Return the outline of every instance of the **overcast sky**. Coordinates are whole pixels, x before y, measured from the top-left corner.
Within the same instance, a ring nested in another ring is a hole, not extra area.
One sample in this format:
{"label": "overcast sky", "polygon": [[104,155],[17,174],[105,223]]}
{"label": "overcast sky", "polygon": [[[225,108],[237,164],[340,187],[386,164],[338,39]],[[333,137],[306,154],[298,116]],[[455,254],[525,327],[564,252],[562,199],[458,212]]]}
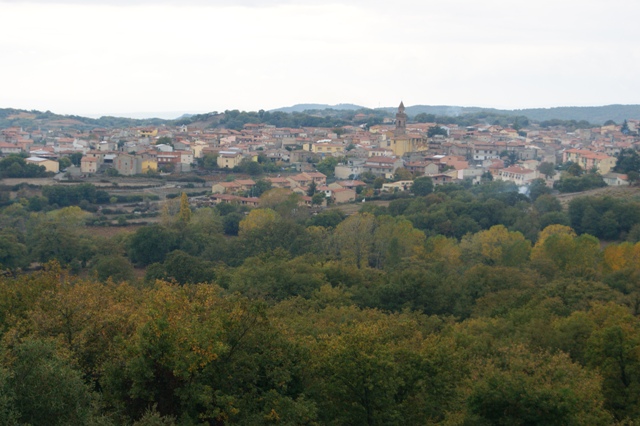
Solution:
{"label": "overcast sky", "polygon": [[640,1],[634,0],[351,0],[98,0],[36,1],[0,0],[0,107],[46,110],[64,114],[99,115],[103,114],[208,112],[228,109],[265,110],[301,103],[352,103],[368,107],[424,104],[516,108],[640,103]]}

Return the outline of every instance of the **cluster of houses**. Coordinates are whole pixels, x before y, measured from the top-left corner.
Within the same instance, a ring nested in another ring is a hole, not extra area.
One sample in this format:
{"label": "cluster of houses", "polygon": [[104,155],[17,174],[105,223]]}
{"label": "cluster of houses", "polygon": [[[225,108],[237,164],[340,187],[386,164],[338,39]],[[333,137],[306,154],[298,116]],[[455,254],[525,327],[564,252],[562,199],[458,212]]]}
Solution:
{"label": "cluster of houses", "polygon": [[[315,186],[315,192],[323,193],[325,198],[320,205],[326,205],[328,200],[338,204],[356,201],[357,186],[367,186],[364,182],[355,180],[339,181],[327,184],[327,176],[319,172],[305,172],[285,177],[268,177],[264,179],[270,183],[272,188],[283,188],[300,195],[301,204],[311,206],[313,197],[309,196],[311,186]],[[259,197],[252,197],[256,182],[251,179],[239,179],[229,182],[219,182],[212,185],[212,195],[210,199],[213,204],[236,202],[244,205],[255,206],[259,205]]]}
{"label": "cluster of houses", "polygon": [[[454,126],[443,127],[447,135],[427,136],[434,123],[409,123],[404,106],[401,102],[394,120],[367,128],[362,126],[347,126],[340,129],[322,128],[280,128],[264,124],[248,124],[240,131],[194,125],[169,128],[94,129],[90,131],[27,131],[14,127],[0,130],[0,154],[26,153],[28,162],[43,165],[48,171],[59,172],[58,160],[65,156],[81,154],[80,166],[73,172],[86,176],[112,169],[125,176],[164,171],[176,173],[191,171],[198,159],[211,155],[220,169],[232,169],[245,161],[268,161],[294,173],[283,177],[269,177],[272,186],[287,188],[306,197],[310,181],[315,182],[317,191],[323,191],[330,199],[340,202],[356,199],[354,182],[361,182],[363,176],[395,180],[384,184],[382,190],[403,191],[411,188],[411,180],[398,171],[402,169],[412,176],[430,176],[436,185],[469,178],[478,183],[487,172],[497,179],[525,185],[537,178],[544,178],[550,186],[557,177],[545,176],[537,170],[542,162],[554,164],[571,161],[588,170],[596,169],[610,185],[628,185],[627,176],[612,173],[617,156],[622,149],[637,149],[640,142],[633,134],[640,126],[640,120],[628,120],[627,125],[631,133],[621,131],[620,126],[612,125],[569,132],[561,127],[547,129],[532,127],[523,132],[494,125]],[[251,199],[252,180],[238,180],[234,182],[221,182],[213,184],[212,191],[219,202],[236,196]],[[314,164],[329,157],[340,158],[335,170],[335,181],[327,184],[325,176],[315,171]]]}

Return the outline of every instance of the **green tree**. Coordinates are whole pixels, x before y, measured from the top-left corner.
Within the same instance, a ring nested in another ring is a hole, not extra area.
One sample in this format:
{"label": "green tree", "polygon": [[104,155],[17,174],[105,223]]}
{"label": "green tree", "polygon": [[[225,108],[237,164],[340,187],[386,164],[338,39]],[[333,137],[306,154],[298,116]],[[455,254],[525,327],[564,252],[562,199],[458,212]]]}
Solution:
{"label": "green tree", "polygon": [[321,205],[326,201],[326,197],[324,193],[322,192],[318,192],[312,196],[312,204],[320,206]]}
{"label": "green tree", "polygon": [[413,117],[415,121],[419,123],[432,123],[436,122],[436,117],[434,114],[420,113]]}
{"label": "green tree", "polygon": [[501,350],[495,361],[490,360],[478,377],[470,382],[471,392],[466,400],[467,415],[464,424],[521,425],[545,424],[550,425],[584,424],[603,425],[611,424],[613,420],[603,406],[603,399],[600,390],[600,383],[596,376],[586,371],[570,361],[566,355],[536,354],[528,351],[522,346]]}
{"label": "green tree", "polygon": [[580,165],[576,163],[572,163],[568,165],[566,169],[567,173],[573,176],[577,177],[581,176],[584,172],[584,171]]}
{"label": "green tree", "polygon": [[69,157],[73,165],[79,167],[81,164],[81,160],[83,155],[80,153],[73,153],[69,155]]}
{"label": "green tree", "polygon": [[74,206],[31,217],[27,231],[26,240],[32,261],[44,263],[52,260],[56,260],[66,266],[70,266],[76,270],[85,266],[95,251],[95,246],[91,238],[83,232],[87,213]]}
{"label": "green tree", "polygon": [[261,179],[256,182],[256,183],[253,189],[252,188],[252,193],[251,195],[255,197],[259,197],[266,192],[272,189],[272,185],[270,181],[262,179]]}
{"label": "green tree", "polygon": [[529,187],[529,196],[532,201],[536,201],[541,195],[550,194],[552,190],[548,187],[543,179],[534,179],[531,183]]}
{"label": "green tree", "polygon": [[15,405],[21,424],[45,425],[55,425],[88,424],[91,414],[91,395],[79,372],[73,369],[70,362],[59,356],[53,343],[41,340],[28,339],[15,347],[12,352],[11,372],[10,381],[15,393]]}
{"label": "green tree", "polygon": [[413,179],[413,175],[406,168],[402,167],[400,167],[395,171],[394,176],[394,181],[407,180],[411,180]]}
{"label": "green tree", "polygon": [[217,160],[218,156],[217,154],[209,153],[205,153],[202,158],[198,159],[198,165],[206,170],[216,170],[218,167]]}
{"label": "green tree", "polygon": [[158,145],[163,144],[173,146],[173,140],[171,137],[167,136],[162,136],[158,138],[155,144]]}
{"label": "green tree", "polygon": [[427,136],[430,138],[439,135],[446,137],[448,136],[448,130],[438,125],[429,128],[427,132]]}
{"label": "green tree", "polygon": [[622,149],[617,158],[616,165],[613,170],[618,173],[640,172],[640,156],[635,149]]}
{"label": "green tree", "polygon": [[559,200],[555,197],[551,195],[547,194],[542,194],[535,198],[534,206],[538,213],[543,214],[553,212],[562,212],[562,206]]}
{"label": "green tree", "polygon": [[241,213],[233,212],[228,214],[223,217],[223,226],[224,234],[232,236],[238,235],[240,227],[239,226],[240,222],[245,218]]}
{"label": "green tree", "polygon": [[17,233],[10,230],[0,231],[0,269],[9,269],[11,270],[28,266],[29,262],[28,254],[26,245],[21,242]]}
{"label": "green tree", "polygon": [[332,156],[327,156],[320,161],[316,166],[317,171],[323,174],[329,178],[333,177],[335,172],[335,167],[340,163],[340,159]]}
{"label": "green tree", "polygon": [[258,176],[262,174],[263,170],[262,166],[258,163],[253,161],[251,161],[246,164],[245,170],[246,172],[247,173],[252,176]]}
{"label": "green tree", "polygon": [[60,157],[58,161],[60,169],[63,170],[71,166],[72,164],[71,160],[67,157]]}
{"label": "green tree", "polygon": [[541,173],[548,179],[552,178],[555,174],[556,173],[554,164],[547,162],[542,162],[538,167],[538,171]]}
{"label": "green tree", "polygon": [[317,189],[317,185],[315,181],[312,181],[307,190],[307,196],[312,197],[316,193]]}
{"label": "green tree", "polygon": [[416,196],[425,196],[431,194],[433,191],[434,186],[431,177],[419,177],[414,180],[411,190]]}
{"label": "green tree", "polygon": [[114,254],[112,255],[102,256],[95,259],[94,270],[99,281],[105,282],[109,279],[115,282],[131,282],[134,278],[134,269],[130,262],[125,257]]}
{"label": "green tree", "polygon": [[512,150],[509,151],[505,150],[500,153],[500,157],[504,160],[505,166],[508,167],[512,165],[517,163],[518,157],[516,152]]}
{"label": "green tree", "polygon": [[130,238],[128,242],[128,255],[132,262],[143,265],[164,261],[166,255],[178,247],[179,240],[176,232],[159,225],[149,225],[138,229]]}

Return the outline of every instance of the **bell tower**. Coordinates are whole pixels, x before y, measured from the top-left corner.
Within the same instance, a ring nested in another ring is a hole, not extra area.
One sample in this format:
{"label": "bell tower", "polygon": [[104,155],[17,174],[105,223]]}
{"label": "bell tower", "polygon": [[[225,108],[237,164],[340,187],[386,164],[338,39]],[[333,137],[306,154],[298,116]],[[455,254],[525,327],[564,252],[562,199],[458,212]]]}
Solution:
{"label": "bell tower", "polygon": [[394,135],[397,136],[404,135],[406,132],[406,126],[407,116],[405,113],[405,108],[403,102],[401,101],[396,114],[395,127]]}

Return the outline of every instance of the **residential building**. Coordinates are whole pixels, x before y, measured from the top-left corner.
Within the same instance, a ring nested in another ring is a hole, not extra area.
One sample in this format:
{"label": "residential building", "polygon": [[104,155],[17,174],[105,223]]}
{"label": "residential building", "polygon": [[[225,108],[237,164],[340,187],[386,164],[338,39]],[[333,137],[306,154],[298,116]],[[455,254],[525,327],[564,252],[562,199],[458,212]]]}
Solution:
{"label": "residential building", "polygon": [[44,158],[36,157],[29,157],[24,160],[28,164],[33,164],[45,167],[46,171],[48,172],[59,173],[59,165],[58,161],[53,160]]}
{"label": "residential building", "polygon": [[98,170],[98,159],[97,157],[93,157],[83,156],[81,160],[81,164],[80,169],[81,169],[81,173],[90,174],[96,173]]}
{"label": "residential building", "polygon": [[237,166],[242,162],[243,156],[240,151],[220,151],[217,159],[217,163],[218,167],[231,169]]}
{"label": "residential building", "polygon": [[610,186],[628,186],[630,183],[626,174],[623,174],[610,172],[602,176],[604,181]]}
{"label": "residential building", "polygon": [[413,184],[413,180],[402,180],[396,182],[388,183],[384,183],[381,190],[384,192],[402,192],[409,191]]}
{"label": "residential building", "polygon": [[333,201],[337,204],[344,203],[352,201],[355,201],[356,197],[356,192],[352,189],[346,188],[341,189],[332,189],[332,195]]}
{"label": "residential building", "polygon": [[579,165],[586,171],[596,169],[599,173],[603,175],[608,173],[615,167],[617,160],[615,157],[611,157],[605,154],[581,149],[568,149],[564,151],[562,161],[564,162],[571,161]]}
{"label": "residential building", "polygon": [[510,166],[512,167],[505,168],[498,171],[497,179],[504,181],[510,181],[515,183],[518,185],[526,185],[530,183],[535,179],[539,178],[539,173],[537,170],[533,170],[517,166]]}

